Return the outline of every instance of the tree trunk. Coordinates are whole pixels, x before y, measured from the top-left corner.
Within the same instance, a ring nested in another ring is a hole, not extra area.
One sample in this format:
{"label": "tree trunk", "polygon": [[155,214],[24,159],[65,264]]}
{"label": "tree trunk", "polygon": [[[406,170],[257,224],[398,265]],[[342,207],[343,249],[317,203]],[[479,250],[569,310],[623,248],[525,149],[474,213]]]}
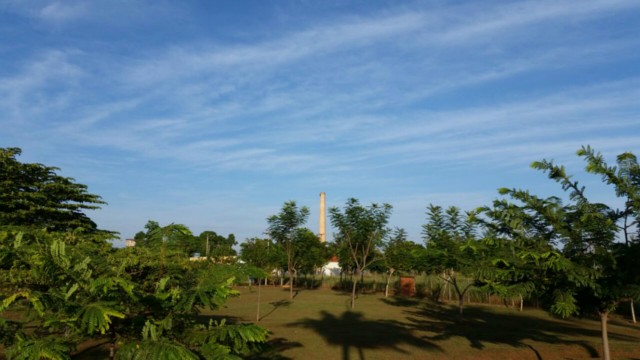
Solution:
{"label": "tree trunk", "polygon": [[293,300],[293,275],[291,269],[289,269],[289,276],[290,294],[290,300]]}
{"label": "tree trunk", "polygon": [[390,280],[392,276],[393,272],[393,270],[390,270],[389,274],[388,274],[386,283],[385,292],[385,297],[388,297],[389,292]]}
{"label": "tree trunk", "polygon": [[630,304],[632,319],[633,323],[636,324],[636,319],[634,307],[634,303],[633,299],[631,299]]}
{"label": "tree trunk", "polygon": [[522,312],[523,310],[523,298],[522,294],[519,294],[520,304],[519,311]]}
{"label": "tree trunk", "polygon": [[357,281],[352,281],[352,286],[351,303],[351,309],[354,309],[355,305],[355,297],[356,293]]}
{"label": "tree trunk", "polygon": [[460,294],[459,297],[459,315],[462,319],[463,313],[464,299],[464,295],[462,294]]}
{"label": "tree trunk", "polygon": [[115,355],[116,337],[116,333],[114,328],[112,326],[111,331],[111,342],[109,346],[109,358],[110,360],[114,360],[115,359]]}
{"label": "tree trunk", "polygon": [[258,293],[257,310],[256,321],[259,322],[260,320],[260,311],[261,293],[261,283],[259,279],[258,284]]}
{"label": "tree trunk", "polygon": [[611,360],[610,355],[608,337],[608,331],[607,327],[608,317],[608,311],[605,311],[600,313],[601,326],[603,350],[603,359],[606,360]]}

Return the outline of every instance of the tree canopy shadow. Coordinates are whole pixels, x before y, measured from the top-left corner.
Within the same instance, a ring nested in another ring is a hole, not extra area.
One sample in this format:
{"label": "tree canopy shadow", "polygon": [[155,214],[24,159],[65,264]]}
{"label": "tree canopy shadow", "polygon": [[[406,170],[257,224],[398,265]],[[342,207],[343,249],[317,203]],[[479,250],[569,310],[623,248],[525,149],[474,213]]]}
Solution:
{"label": "tree canopy shadow", "polygon": [[273,313],[278,309],[282,307],[289,307],[292,303],[292,301],[288,300],[277,300],[279,301],[274,301],[268,304],[272,305],[272,309],[267,313],[261,316],[260,319],[261,320],[265,319],[267,317]]}
{"label": "tree canopy shadow", "polygon": [[261,353],[254,356],[247,358],[253,360],[286,360],[292,359],[281,354],[285,351],[294,348],[302,347],[303,345],[298,342],[293,342],[283,338],[275,338],[269,340],[265,349]]}
{"label": "tree canopy shadow", "polygon": [[420,304],[421,302],[422,301],[414,298],[406,297],[385,297],[387,298],[383,298],[379,299],[379,300],[388,305],[402,307],[414,307]]}
{"label": "tree canopy shadow", "polygon": [[[478,307],[469,307],[465,309],[464,318],[460,319],[457,308],[444,306],[430,306],[417,309],[405,310],[408,315],[406,319],[414,324],[414,329],[434,334],[424,337],[431,341],[439,341],[457,337],[467,338],[471,347],[481,350],[485,348],[485,343],[502,344],[510,345],[514,347],[528,347],[534,352],[538,359],[542,359],[541,355],[531,344],[527,344],[526,340],[551,344],[577,345],[585,350],[590,357],[599,357],[598,351],[588,341],[571,339],[577,337],[588,337],[597,339],[601,336],[599,330],[583,328],[566,321],[538,317],[525,313],[501,313]],[[627,341],[640,341],[640,338],[616,333],[610,330],[609,338]]]}
{"label": "tree canopy shadow", "polygon": [[388,320],[384,321],[375,321],[365,319],[362,313],[346,311],[339,316],[322,310],[320,319],[305,319],[286,325],[290,327],[299,327],[311,329],[323,337],[328,344],[340,346],[342,350],[342,360],[349,360],[352,348],[356,350],[360,360],[365,360],[364,349],[390,349],[406,356],[410,354],[399,346],[405,344],[433,351],[443,351],[440,347],[433,343],[413,334],[411,330],[400,322]]}

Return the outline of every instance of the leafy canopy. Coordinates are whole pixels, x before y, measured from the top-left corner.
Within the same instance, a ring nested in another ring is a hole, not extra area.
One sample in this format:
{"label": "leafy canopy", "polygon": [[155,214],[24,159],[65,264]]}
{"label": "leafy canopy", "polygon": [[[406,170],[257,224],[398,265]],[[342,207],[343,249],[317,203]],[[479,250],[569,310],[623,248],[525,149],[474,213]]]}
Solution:
{"label": "leafy canopy", "polygon": [[74,179],[58,175],[58,168],[35,163],[22,163],[16,159],[22,153],[20,148],[0,148],[0,226],[28,227],[45,228],[51,231],[66,231],[81,228],[87,231],[98,231],[96,224],[83,211],[98,209],[100,205],[105,204],[100,196],[89,193],[86,185],[76,183]]}

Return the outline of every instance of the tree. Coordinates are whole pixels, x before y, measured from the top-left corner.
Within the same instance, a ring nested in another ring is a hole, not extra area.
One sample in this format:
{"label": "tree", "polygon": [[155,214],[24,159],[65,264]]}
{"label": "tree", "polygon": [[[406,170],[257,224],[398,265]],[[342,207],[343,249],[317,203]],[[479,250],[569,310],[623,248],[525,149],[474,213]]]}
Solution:
{"label": "tree", "polygon": [[300,234],[299,229],[306,221],[310,212],[307,207],[298,208],[297,204],[293,201],[289,201],[284,203],[280,213],[277,215],[273,215],[267,218],[268,225],[267,234],[284,247],[287,258],[287,269],[289,278],[290,292],[290,300],[293,300],[293,273],[295,270],[295,245],[296,237]]}
{"label": "tree", "polygon": [[[383,246],[385,237],[388,232],[387,224],[392,210],[392,206],[388,204],[379,205],[374,203],[367,207],[362,206],[357,199],[351,198],[346,203],[343,211],[336,207],[329,208],[329,211],[332,225],[339,231],[334,237],[339,246],[347,252],[352,260],[356,271],[360,274],[375,260],[370,257],[374,254],[374,250]],[[350,307],[352,310],[355,306],[355,299],[357,287],[357,282],[353,281]]]}
{"label": "tree", "polygon": [[[427,214],[427,222],[423,227],[423,236],[426,246],[423,268],[429,272],[438,274],[448,285],[452,286],[458,298],[459,314],[463,316],[464,295],[483,275],[483,262],[486,258],[485,249],[480,242],[475,239],[475,228],[477,223],[475,219],[475,213],[469,212],[463,216],[457,207],[451,206],[444,213],[440,206],[429,204]],[[465,285],[461,282],[460,275],[470,278]]]}
{"label": "tree", "polygon": [[100,196],[89,193],[86,185],[76,183],[74,179],[58,175],[58,168],[35,163],[21,163],[15,158],[21,154],[21,148],[0,148],[0,227],[10,226],[18,227],[45,228],[49,231],[70,231],[80,228],[92,232],[100,231],[95,223],[86,215],[84,211],[98,209],[100,205],[106,204]]}
{"label": "tree", "polygon": [[246,240],[240,244],[241,251],[240,252],[240,258],[245,262],[256,267],[269,271],[274,270],[278,265],[278,253],[280,252],[276,243],[269,239],[252,238]]}
{"label": "tree", "polygon": [[298,230],[294,243],[296,263],[295,268],[297,273],[298,271],[304,274],[314,273],[316,270],[326,263],[328,257],[329,257],[326,245],[320,241],[317,235],[307,228],[303,228]]}
{"label": "tree", "polygon": [[483,282],[486,288],[505,297],[519,297],[520,303],[520,311],[522,311],[525,297],[534,296],[538,299],[547,295],[549,290],[557,287],[553,274],[564,262],[561,255],[554,247],[556,237],[554,232],[547,226],[543,217],[538,213],[516,205],[504,199],[493,201],[492,206],[481,207],[476,211],[484,217],[477,217],[478,221],[484,226],[485,232],[482,242],[493,250],[491,256],[491,264],[486,270]]}
{"label": "tree", "polygon": [[[637,244],[640,239],[640,227],[637,226],[640,222],[640,165],[636,157],[633,153],[627,152],[618,155],[616,159],[617,166],[608,166],[601,155],[588,146],[582,148],[578,151],[578,155],[584,157],[588,164],[586,168],[587,172],[595,174],[601,175],[603,182],[614,186],[617,197],[624,198],[625,204],[623,210],[617,210],[616,216],[618,227],[623,234],[626,246],[630,248]],[[638,290],[629,289],[630,306],[633,322],[636,323],[634,304],[634,297],[638,299]],[[635,239],[633,239],[631,231],[635,226],[636,230]],[[634,251],[628,251],[629,254]]]}
{"label": "tree", "polygon": [[591,147],[587,146],[581,148],[577,153],[579,156],[584,157],[587,162],[586,170],[590,173],[601,175],[602,179],[606,184],[613,185],[617,197],[624,198],[624,208],[616,211],[615,217],[618,228],[622,231],[626,245],[629,245],[631,241],[631,230],[636,226],[637,235],[640,235],[640,228],[637,226],[640,220],[640,165],[636,157],[633,153],[627,152],[618,155],[616,161],[618,166],[609,166],[605,161],[602,155],[596,152]]}
{"label": "tree", "polygon": [[400,228],[396,228],[393,235],[384,248],[383,257],[385,266],[387,270],[385,293],[386,298],[389,294],[390,280],[394,273],[399,272],[408,272],[416,269],[419,256],[423,249],[421,246],[413,242],[407,240],[407,235],[405,230]]}
{"label": "tree", "polygon": [[207,230],[199,234],[192,249],[192,252],[198,252],[208,257],[212,258],[217,262],[233,262],[232,259],[238,254],[233,248],[237,243],[234,234],[230,234],[226,237],[219,235],[214,231]]}
{"label": "tree", "polygon": [[[609,314],[621,300],[637,292],[640,284],[636,270],[628,258],[628,254],[632,248],[621,250],[621,246],[615,242],[617,232],[621,229],[625,235],[628,229],[627,214],[638,214],[638,208],[635,199],[639,187],[632,181],[630,176],[619,176],[637,171],[632,159],[636,158],[631,154],[626,153],[618,156],[619,164],[623,162],[628,170],[617,172],[615,167],[609,167],[600,155],[588,147],[584,147],[577,152],[587,160],[587,171],[603,175],[604,181],[615,186],[617,196],[627,196],[627,201],[624,210],[617,210],[604,204],[590,201],[585,194],[585,188],[581,186],[568,175],[564,166],[557,166],[551,161],[543,160],[532,163],[533,168],[546,172],[549,178],[559,183],[564,191],[569,192],[569,203],[565,206],[559,198],[540,199],[527,191],[514,189],[501,189],[500,192],[522,203],[523,211],[536,216],[544,227],[549,230],[551,241],[556,240],[562,244],[562,250],[553,253],[549,267],[554,270],[553,302],[550,311],[564,317],[574,314],[594,311],[599,315],[602,329],[603,353],[605,359],[610,359],[607,326]],[[618,225],[619,220],[624,221],[622,226]]]}

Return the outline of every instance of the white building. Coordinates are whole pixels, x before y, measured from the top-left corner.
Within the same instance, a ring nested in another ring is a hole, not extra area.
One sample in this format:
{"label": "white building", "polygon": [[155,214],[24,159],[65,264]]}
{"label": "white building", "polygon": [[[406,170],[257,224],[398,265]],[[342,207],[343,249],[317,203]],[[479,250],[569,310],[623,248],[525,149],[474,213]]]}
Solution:
{"label": "white building", "polygon": [[339,259],[335,256],[334,255],[322,268],[322,273],[326,276],[339,276],[342,270],[339,264]]}

